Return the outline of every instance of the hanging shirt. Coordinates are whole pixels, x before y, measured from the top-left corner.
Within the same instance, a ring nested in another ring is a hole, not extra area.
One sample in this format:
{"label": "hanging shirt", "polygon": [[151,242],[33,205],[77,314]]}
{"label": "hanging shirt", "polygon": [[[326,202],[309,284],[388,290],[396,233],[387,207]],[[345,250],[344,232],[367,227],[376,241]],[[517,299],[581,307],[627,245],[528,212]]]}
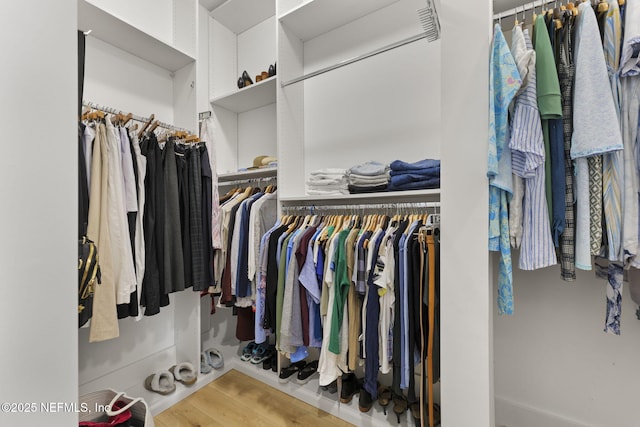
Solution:
{"label": "hanging shirt", "polygon": [[369,393],[373,399],[377,399],[379,363],[379,334],[378,327],[380,310],[378,290],[375,284],[376,276],[376,266],[381,242],[385,234],[384,230],[378,228],[369,244],[369,257],[367,283],[367,308],[366,319],[363,319],[363,323],[366,322],[366,331],[363,330],[366,340],[364,344],[366,348],[365,371],[365,375],[363,387]]}
{"label": "hanging shirt", "polygon": [[556,264],[556,256],[550,228],[545,189],[545,179],[544,160],[545,156],[543,136],[536,94],[537,81],[536,76],[536,53],[532,48],[527,29],[523,32],[521,26],[516,26],[513,31],[512,52],[521,74],[526,84],[516,98],[512,118],[509,144],[512,149],[514,173],[524,179],[525,193],[523,203],[523,218],[519,267],[524,270],[533,270]]}
{"label": "hanging shirt", "polygon": [[409,365],[414,356],[410,354],[409,337],[409,288],[410,284],[408,279],[409,275],[408,268],[408,245],[410,237],[419,225],[419,221],[414,221],[407,227],[406,231],[401,237],[399,243],[400,294],[401,328],[400,334],[401,340],[401,376],[400,385],[401,389],[408,389],[410,381],[410,367]]}
{"label": "hanging shirt", "polygon": [[83,148],[86,171],[87,184],[88,188],[91,188],[91,168],[93,152],[93,144],[95,137],[96,131],[90,126],[85,126],[82,136],[82,144]]}
{"label": "hanging shirt", "polygon": [[511,168],[507,169],[503,165],[510,162],[511,155],[502,153],[508,149],[508,106],[521,85],[520,77],[513,58],[499,25],[495,25],[494,36],[491,50],[489,91],[490,97],[490,113],[488,165],[489,189],[489,251],[501,251],[500,266],[500,272],[498,280],[498,290],[499,312],[509,314],[513,312],[512,289],[512,271],[510,245],[508,209],[508,198],[511,191],[511,185],[506,181],[511,179]]}
{"label": "hanging shirt", "polygon": [[208,118],[203,121],[200,128],[200,140],[205,142],[209,154],[209,158],[211,173],[212,189],[211,193],[212,207],[211,225],[212,239],[212,245],[214,249],[220,249],[222,246],[222,241],[221,228],[220,224],[222,220],[219,198],[218,185],[218,178],[216,161],[215,157],[216,153],[215,142],[213,134],[214,132],[214,118]]}
{"label": "hanging shirt", "polygon": [[[137,282],[137,289],[138,305],[140,305],[142,290],[142,285],[145,273],[145,260],[146,252],[145,247],[143,223],[146,199],[145,185],[147,161],[145,156],[142,155],[139,139],[136,133],[132,131],[131,138],[134,153],[136,157],[136,164],[138,176],[137,189],[138,214],[136,217],[136,228],[134,240],[135,242],[135,267]],[[141,320],[143,316],[143,310],[139,310],[136,320]]]}
{"label": "hanging shirt", "polygon": [[620,77],[635,76],[640,74],[640,55],[637,54],[640,49],[640,4],[636,1],[625,2],[624,37],[624,41],[622,47],[622,53],[620,63]]}
{"label": "hanging shirt", "polygon": [[322,343],[321,334],[317,334],[316,330],[321,328],[320,310],[319,305],[321,296],[320,294],[321,290],[319,284],[318,277],[316,273],[316,267],[313,261],[313,242],[322,229],[317,228],[307,245],[307,250],[305,260],[299,276],[300,283],[305,287],[308,300],[309,310],[309,346],[320,348]]}
{"label": "hanging shirt", "polygon": [[[607,256],[610,261],[623,261],[622,243],[622,194],[624,171],[624,151],[620,150],[603,155],[603,200],[607,240]],[[620,57],[622,28],[618,0],[610,0],[608,9],[606,14],[603,46],[608,75],[610,80],[612,94],[618,120],[620,120],[620,80],[618,72]]]}
{"label": "hanging shirt", "polygon": [[256,289],[255,310],[256,310],[254,332],[256,343],[260,344],[266,341],[268,334],[268,330],[264,328],[264,320],[266,309],[266,276],[270,235],[281,226],[279,221],[263,235],[260,242],[258,261],[259,262],[256,281],[257,281]]}
{"label": "hanging shirt", "polygon": [[253,282],[256,278],[256,274],[258,270],[260,245],[261,241],[261,236],[276,223],[277,215],[277,195],[274,191],[273,193],[268,193],[254,202],[251,210],[249,219],[248,242],[248,279]]}
{"label": "hanging shirt", "polygon": [[575,252],[575,199],[574,194],[575,180],[573,162],[570,155],[573,129],[573,86],[574,66],[572,60],[572,43],[571,36],[573,27],[572,20],[565,20],[562,31],[562,40],[558,64],[558,73],[562,96],[563,122],[563,129],[565,160],[565,196],[564,200],[565,212],[565,229],[561,236],[560,243],[560,254],[561,278],[566,281],[576,281]]}
{"label": "hanging shirt", "polygon": [[327,244],[327,248],[325,264],[323,291],[328,293],[327,310],[326,318],[324,320],[323,337],[318,366],[319,378],[319,385],[324,386],[329,384],[338,378],[342,373],[338,366],[338,355],[328,350],[330,339],[330,326],[333,320],[335,292],[333,292],[334,280],[334,271],[330,267],[335,261],[335,243],[339,233],[336,233]]}
{"label": "hanging shirt", "polygon": [[135,291],[136,285],[133,256],[128,233],[128,224],[124,202],[125,198],[123,185],[122,156],[119,137],[116,129],[110,121],[106,119],[106,129],[107,151],[109,159],[108,168],[108,196],[107,200],[109,228],[112,248],[115,260],[116,304],[129,304],[131,293]]}
{"label": "hanging shirt", "polygon": [[549,212],[550,222],[553,218],[552,177],[551,141],[550,137],[549,120],[557,119],[562,117],[560,91],[558,78],[550,39],[544,16],[540,15],[535,22],[534,33],[536,56],[537,88],[538,106],[542,121],[543,135],[546,155],[545,162],[545,181],[546,195]]}
{"label": "hanging shirt", "polygon": [[[573,112],[574,128],[572,138],[571,157],[575,159],[621,150],[623,145],[603,52],[596,16],[589,4],[583,3],[578,6],[580,12],[576,21],[574,57],[575,61],[574,110]],[[584,161],[580,161],[576,163],[577,188],[576,186],[578,205],[576,235],[576,267],[586,269],[591,269],[590,214],[585,212],[588,189],[585,189],[585,169]]]}
{"label": "hanging shirt", "polygon": [[373,281],[378,288],[378,293],[380,301],[379,334],[380,371],[384,374],[389,373],[391,368],[389,363],[392,355],[393,324],[395,299],[394,282],[394,274],[395,266],[393,240],[395,231],[395,227],[389,227],[380,245],[378,263],[376,266],[376,279]]}
{"label": "hanging shirt", "polygon": [[125,200],[124,201],[126,212],[137,212],[138,210],[135,175],[134,171],[133,160],[130,148],[129,138],[126,129],[122,127],[117,129],[119,138],[122,160],[123,180],[123,184]]}
{"label": "hanging shirt", "polygon": [[347,275],[346,250],[345,242],[350,230],[342,230],[338,235],[338,239],[336,244],[335,267],[335,276],[336,280],[334,286],[335,297],[334,298],[334,313],[330,329],[330,340],[328,350],[336,354],[340,354],[340,336],[339,332],[342,326],[344,312],[347,294],[349,290],[350,281]]}

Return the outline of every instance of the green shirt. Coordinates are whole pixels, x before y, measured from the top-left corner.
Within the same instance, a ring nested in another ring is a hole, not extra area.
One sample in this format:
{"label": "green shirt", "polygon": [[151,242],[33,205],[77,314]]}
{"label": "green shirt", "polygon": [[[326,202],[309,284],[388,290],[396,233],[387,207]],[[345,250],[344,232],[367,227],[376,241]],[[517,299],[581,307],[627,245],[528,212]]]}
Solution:
{"label": "green shirt", "polygon": [[558,76],[552,47],[546,23],[543,15],[539,15],[536,20],[534,30],[534,34],[536,58],[536,84],[537,100],[540,116],[542,120],[543,135],[545,147],[545,185],[549,216],[552,224],[553,222],[552,209],[552,192],[551,163],[548,119],[562,119],[562,102]]}
{"label": "green shirt", "polygon": [[340,332],[344,315],[345,304],[349,289],[350,281],[347,272],[347,251],[345,242],[351,230],[343,230],[338,235],[336,245],[337,245],[334,263],[335,263],[335,274],[333,290],[335,292],[334,300],[332,321],[330,327],[330,340],[328,350],[335,354],[340,354]]}

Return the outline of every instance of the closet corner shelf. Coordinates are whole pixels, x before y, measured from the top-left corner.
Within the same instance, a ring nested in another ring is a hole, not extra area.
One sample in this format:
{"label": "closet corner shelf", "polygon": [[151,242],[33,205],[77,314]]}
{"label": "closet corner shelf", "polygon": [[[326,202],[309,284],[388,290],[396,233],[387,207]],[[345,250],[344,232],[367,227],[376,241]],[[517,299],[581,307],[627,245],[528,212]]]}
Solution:
{"label": "closet corner shelf", "polygon": [[122,19],[90,3],[86,0],[78,0],[78,29],[84,31],[91,30],[91,36],[95,37],[145,60],[170,71],[176,71],[195,61],[194,57],[139,29]]}
{"label": "closet corner shelf", "polygon": [[250,110],[271,104],[276,102],[276,83],[277,75],[253,84],[247,87],[211,99],[210,103],[215,106],[219,106],[237,113],[245,112]]}
{"label": "closet corner shelf", "polygon": [[372,193],[343,195],[327,196],[316,196],[316,195],[296,197],[280,197],[279,200],[286,205],[298,205],[307,206],[329,204],[335,204],[354,205],[366,203],[399,203],[422,202],[438,202],[440,199],[440,189],[432,189],[430,190],[422,190],[400,191]]}
{"label": "closet corner shelf", "polygon": [[244,171],[232,173],[218,174],[218,181],[221,185],[225,182],[232,181],[247,179],[255,179],[273,177],[277,176],[277,167],[270,168],[266,168]]}
{"label": "closet corner shelf", "polygon": [[211,11],[210,16],[222,24],[236,34],[239,34],[254,26],[268,18],[275,15],[275,0],[228,0]]}
{"label": "closet corner shelf", "polygon": [[[311,0],[286,13],[279,18],[280,22],[284,24],[288,28],[301,40],[305,42],[316,37],[389,5],[400,0],[366,0],[344,2],[344,0]],[[338,9],[341,13],[335,13]]]}

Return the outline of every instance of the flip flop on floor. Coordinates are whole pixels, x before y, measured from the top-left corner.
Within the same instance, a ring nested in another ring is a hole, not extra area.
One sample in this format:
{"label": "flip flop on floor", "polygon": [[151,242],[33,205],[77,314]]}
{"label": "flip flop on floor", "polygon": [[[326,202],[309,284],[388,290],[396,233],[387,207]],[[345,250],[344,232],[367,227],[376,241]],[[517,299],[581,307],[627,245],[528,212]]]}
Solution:
{"label": "flip flop on floor", "polygon": [[163,395],[167,395],[173,393],[176,389],[174,378],[173,374],[168,371],[160,371],[149,376],[145,379],[144,386],[147,390]]}
{"label": "flip flop on floor", "polygon": [[224,360],[221,352],[213,348],[210,348],[204,351],[206,359],[208,365],[214,369],[222,369],[224,365]]}
{"label": "flip flop on floor", "polygon": [[172,366],[169,370],[173,375],[176,381],[180,382],[187,386],[193,385],[197,380],[197,374],[193,365],[188,362],[185,362]]}

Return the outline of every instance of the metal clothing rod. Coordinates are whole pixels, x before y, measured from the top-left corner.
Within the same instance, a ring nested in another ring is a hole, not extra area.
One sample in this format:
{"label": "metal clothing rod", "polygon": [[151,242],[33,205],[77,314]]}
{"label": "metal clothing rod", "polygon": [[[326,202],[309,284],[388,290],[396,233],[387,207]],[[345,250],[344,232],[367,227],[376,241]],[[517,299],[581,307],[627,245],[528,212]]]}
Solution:
{"label": "metal clothing rod", "polygon": [[[113,108],[88,101],[83,101],[83,105],[90,108],[112,114],[124,114],[124,111]],[[158,122],[158,126],[167,129],[177,131],[183,131],[191,134],[192,132],[189,130],[184,128],[180,128],[176,126],[162,122]],[[137,122],[145,123],[149,121],[149,117],[145,117],[137,115],[132,114],[132,120],[139,121]]]}
{"label": "metal clothing rod", "polygon": [[285,87],[333,70],[385,52],[410,43],[426,38],[426,34],[422,33],[380,48],[370,52],[338,63],[321,69],[281,83],[281,87]]}
{"label": "metal clothing rod", "polygon": [[304,206],[298,205],[283,205],[281,210],[290,212],[295,211],[320,211],[331,210],[354,211],[364,210],[407,209],[440,208],[440,202],[400,202],[398,203],[363,204],[335,205],[308,205]]}
{"label": "metal clothing rod", "polygon": [[515,15],[529,11],[539,7],[541,8],[549,4],[559,2],[556,0],[550,0],[546,1],[542,0],[543,1],[535,1],[526,3],[521,6],[510,9],[493,15],[493,20],[498,20]]}
{"label": "metal clothing rod", "polygon": [[273,176],[269,177],[263,177],[249,178],[241,179],[230,181],[220,181],[218,182],[218,186],[223,186],[243,184],[257,183],[260,182],[276,180],[278,176]]}

